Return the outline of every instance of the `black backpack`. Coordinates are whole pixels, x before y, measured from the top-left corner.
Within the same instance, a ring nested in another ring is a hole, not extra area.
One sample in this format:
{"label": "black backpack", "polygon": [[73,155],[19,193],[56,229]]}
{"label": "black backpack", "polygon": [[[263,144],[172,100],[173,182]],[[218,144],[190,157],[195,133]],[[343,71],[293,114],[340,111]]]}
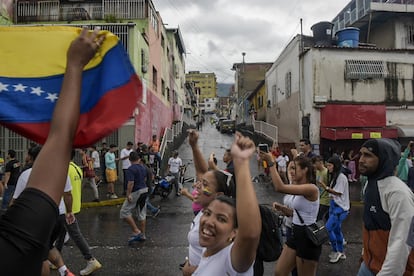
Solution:
{"label": "black backpack", "polygon": [[263,261],[267,262],[271,262],[276,261],[279,257],[281,253],[283,247],[282,240],[282,233],[281,229],[282,219],[274,212],[268,207],[264,205],[259,205],[262,223],[262,228],[261,233],[260,240],[257,251],[257,258]]}

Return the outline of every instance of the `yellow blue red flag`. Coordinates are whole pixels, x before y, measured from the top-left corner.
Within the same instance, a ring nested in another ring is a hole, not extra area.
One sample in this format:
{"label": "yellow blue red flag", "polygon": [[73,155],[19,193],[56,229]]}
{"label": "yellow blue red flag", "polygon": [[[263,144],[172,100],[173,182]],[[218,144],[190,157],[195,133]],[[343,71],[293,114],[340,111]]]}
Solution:
{"label": "yellow blue red flag", "polygon": [[[6,127],[38,143],[43,144],[48,134],[52,114],[60,91],[66,64],[66,53],[70,43],[80,34],[81,28],[56,26],[6,26],[0,28],[0,123]],[[91,145],[100,139],[108,135],[122,125],[127,119],[131,117],[139,96],[142,91],[142,85],[131,64],[129,57],[119,41],[118,37],[108,31],[101,31],[105,33],[106,39],[95,56],[84,69],[83,75],[81,101],[81,115],[74,143],[74,147],[79,147]]]}

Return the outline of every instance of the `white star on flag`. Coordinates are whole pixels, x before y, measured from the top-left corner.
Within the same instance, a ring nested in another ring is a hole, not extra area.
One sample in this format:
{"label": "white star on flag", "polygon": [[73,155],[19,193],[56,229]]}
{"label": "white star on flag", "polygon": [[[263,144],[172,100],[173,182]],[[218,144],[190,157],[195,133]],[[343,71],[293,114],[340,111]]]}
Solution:
{"label": "white star on flag", "polygon": [[52,103],[56,101],[58,98],[57,93],[46,93],[49,95],[44,99],[47,99],[51,101]]}
{"label": "white star on flag", "polygon": [[40,95],[46,91],[44,91],[40,88],[42,87],[31,87],[32,91],[29,93],[34,94],[38,95],[36,96],[42,96]]}
{"label": "white star on flag", "polygon": [[17,92],[18,91],[25,92],[25,89],[28,87],[21,84],[16,84],[18,85],[13,85],[15,89],[13,90]]}
{"label": "white star on flag", "polygon": [[8,84],[4,84],[0,82],[0,92],[4,91],[8,91],[8,88],[6,87],[10,86]]}

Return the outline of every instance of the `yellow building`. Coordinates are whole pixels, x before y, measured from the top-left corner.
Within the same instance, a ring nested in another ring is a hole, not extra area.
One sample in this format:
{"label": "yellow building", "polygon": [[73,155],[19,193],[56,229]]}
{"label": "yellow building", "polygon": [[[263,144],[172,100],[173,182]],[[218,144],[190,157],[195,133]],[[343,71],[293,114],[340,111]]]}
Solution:
{"label": "yellow building", "polygon": [[200,92],[199,97],[199,103],[201,103],[205,102],[205,99],[212,98],[216,98],[217,96],[217,86],[216,75],[213,73],[201,73],[198,71],[190,71],[186,76],[186,82],[189,83],[194,83],[194,87],[197,89],[195,90]]}

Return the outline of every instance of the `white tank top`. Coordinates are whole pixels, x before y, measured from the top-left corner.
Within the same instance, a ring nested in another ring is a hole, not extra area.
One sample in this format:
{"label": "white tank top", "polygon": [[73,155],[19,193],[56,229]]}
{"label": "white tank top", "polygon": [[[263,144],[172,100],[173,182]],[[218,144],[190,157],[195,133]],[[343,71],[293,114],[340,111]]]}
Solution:
{"label": "white tank top", "polygon": [[293,213],[293,224],[298,225],[309,225],[316,222],[317,216],[319,209],[319,198],[315,201],[311,201],[307,200],[304,196],[298,195],[296,195],[293,200],[293,208],[297,210],[302,218],[304,222],[302,224],[295,210]]}

